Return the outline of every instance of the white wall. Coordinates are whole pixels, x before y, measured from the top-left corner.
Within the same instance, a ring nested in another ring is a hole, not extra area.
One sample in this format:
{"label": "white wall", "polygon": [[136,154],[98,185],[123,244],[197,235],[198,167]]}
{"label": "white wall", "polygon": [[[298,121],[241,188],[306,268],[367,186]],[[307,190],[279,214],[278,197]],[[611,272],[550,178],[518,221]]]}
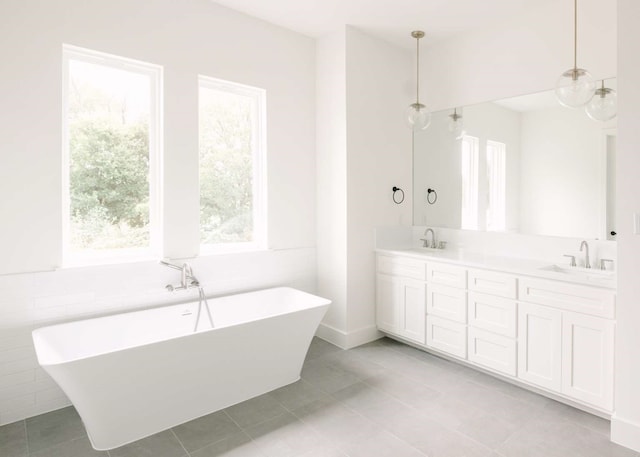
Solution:
{"label": "white wall", "polygon": [[[411,132],[402,122],[406,108],[411,101],[405,94],[411,61],[409,53],[378,39],[369,36],[352,27],[348,27],[318,41],[317,87],[318,101],[317,135],[318,155],[318,292],[333,300],[332,308],[321,325],[318,335],[342,347],[351,347],[379,337],[375,325],[375,283],[374,228],[378,225],[411,225]],[[391,197],[394,185],[405,190],[405,201],[400,205],[393,204]]]}
{"label": "white wall", "polygon": [[322,296],[330,298],[333,302],[323,321],[321,335],[326,339],[337,342],[346,331],[347,323],[347,178],[347,133],[346,110],[346,38],[344,29],[316,41],[316,104],[317,108],[316,129],[317,197],[317,247],[318,293]]}
{"label": "white wall", "polygon": [[[269,251],[189,260],[209,295],[283,284],[293,285],[314,292],[316,284],[315,233],[315,46],[311,39],[224,8],[206,0],[101,1],[61,0],[52,3],[33,0],[8,0],[0,3],[0,58],[4,62],[0,77],[0,215],[0,320],[0,423],[6,423],[68,404],[64,396],[37,366],[30,338],[30,329],[47,323],[187,299],[164,292],[164,284],[177,281],[176,272],[162,268],[153,261],[124,265],[55,270],[60,264],[61,242],[61,207],[62,43],[66,43],[164,66],[165,175],[164,256],[191,258],[198,248],[197,77],[199,73],[267,89],[268,211]],[[49,272],[14,274],[41,270]]]}
{"label": "white wall", "polygon": [[[412,100],[405,96],[406,81],[410,78],[411,58],[409,53],[397,47],[365,34],[353,27],[347,27],[347,182],[348,321],[347,331],[357,345],[376,336],[375,317],[375,279],[374,230],[375,226],[390,225],[410,226],[412,222],[412,178],[411,159],[411,132],[404,122],[404,114]],[[399,206],[392,201],[392,189],[395,185],[405,191],[405,200]]]}
{"label": "white wall", "polygon": [[619,57],[618,76],[619,103],[617,151],[617,183],[618,277],[615,386],[615,414],[612,420],[612,440],[640,452],[640,358],[638,354],[640,343],[640,284],[638,277],[640,270],[640,236],[633,234],[632,216],[640,211],[640,182],[638,175],[640,168],[640,128],[640,92],[637,85],[640,80],[640,30],[636,19],[640,16],[640,3],[636,0],[618,0],[618,53]]}

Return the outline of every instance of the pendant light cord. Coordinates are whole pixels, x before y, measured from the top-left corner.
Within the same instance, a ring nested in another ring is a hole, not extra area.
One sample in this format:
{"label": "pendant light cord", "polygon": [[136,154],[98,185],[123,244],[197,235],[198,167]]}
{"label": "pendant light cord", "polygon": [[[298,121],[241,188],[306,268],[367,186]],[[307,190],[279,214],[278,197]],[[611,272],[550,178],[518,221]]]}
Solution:
{"label": "pendant light cord", "polygon": [[419,70],[420,66],[419,59],[419,47],[420,37],[416,37],[417,43],[416,50],[417,48],[416,55],[416,104],[420,105],[419,104]]}
{"label": "pendant light cord", "polygon": [[574,0],[574,71],[577,70],[577,17],[577,0]]}

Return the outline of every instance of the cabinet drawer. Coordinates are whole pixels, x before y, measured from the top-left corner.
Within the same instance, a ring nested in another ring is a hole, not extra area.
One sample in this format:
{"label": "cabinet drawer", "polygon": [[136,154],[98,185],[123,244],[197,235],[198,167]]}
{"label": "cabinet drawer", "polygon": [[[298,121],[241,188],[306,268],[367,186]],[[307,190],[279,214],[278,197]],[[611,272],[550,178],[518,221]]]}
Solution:
{"label": "cabinet drawer", "polygon": [[512,376],[516,376],[516,363],[517,359],[516,348],[516,342],[514,339],[475,328],[469,327],[468,332],[468,359],[477,364],[506,374]]}
{"label": "cabinet drawer", "polygon": [[385,256],[381,255],[377,257],[377,271],[380,273],[397,276],[401,276],[424,281],[426,272],[426,263],[423,261],[410,258]]}
{"label": "cabinet drawer", "polygon": [[466,289],[466,269],[461,267],[445,264],[435,263],[429,262],[427,265],[427,282],[443,285]]}
{"label": "cabinet drawer", "polygon": [[473,292],[468,292],[468,322],[470,326],[488,331],[508,337],[515,338],[517,333],[517,303],[513,300],[501,297]]}
{"label": "cabinet drawer", "polygon": [[508,298],[516,298],[517,292],[517,281],[515,276],[509,274],[491,271],[481,270],[471,270],[468,270],[468,289],[472,291],[490,294]]}
{"label": "cabinet drawer", "polygon": [[427,346],[450,354],[462,358],[466,358],[467,344],[467,330],[466,325],[440,318],[436,316],[427,315]]}
{"label": "cabinet drawer", "polygon": [[523,277],[519,279],[519,300],[592,315],[611,319],[615,318],[615,293],[611,290],[568,283]]}
{"label": "cabinet drawer", "polygon": [[467,295],[465,290],[437,284],[429,284],[427,288],[427,314],[431,314],[440,317],[448,319],[464,324],[467,322]]}

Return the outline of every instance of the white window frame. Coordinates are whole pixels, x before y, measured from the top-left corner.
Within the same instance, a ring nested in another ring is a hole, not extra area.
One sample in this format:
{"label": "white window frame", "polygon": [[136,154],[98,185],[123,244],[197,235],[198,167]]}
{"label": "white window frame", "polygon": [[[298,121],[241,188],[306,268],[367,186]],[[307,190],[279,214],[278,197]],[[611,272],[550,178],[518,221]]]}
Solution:
{"label": "white window frame", "polygon": [[[207,244],[200,243],[200,255],[222,254],[232,252],[254,251],[267,249],[267,198],[266,175],[267,150],[266,133],[266,90],[264,89],[207,76],[198,75],[198,95],[203,88],[224,91],[234,94],[252,98],[254,112],[252,117],[254,121],[252,128],[252,159],[253,171],[252,189],[253,201],[252,205],[253,215],[253,240],[246,242]],[[198,188],[198,194],[200,198],[200,182]],[[200,175],[200,168],[198,164],[198,175]],[[200,160],[200,147],[198,156]]]}
{"label": "white window frame", "polygon": [[[478,176],[479,154],[479,138],[468,135],[464,135],[460,144],[461,164],[461,190],[462,194],[461,217],[461,229],[468,230],[478,230],[478,203],[479,187]],[[464,146],[468,146],[469,156],[465,162]]]}
{"label": "white window frame", "polygon": [[[62,266],[67,267],[137,261],[161,258],[162,242],[162,187],[163,123],[162,109],[163,105],[162,89],[163,85],[163,70],[162,66],[101,52],[66,44],[63,44],[63,65],[62,162],[62,245]],[[70,77],[69,70],[71,60],[77,60],[141,74],[150,77],[149,157],[149,246],[144,248],[134,248],[112,249],[99,252],[72,252],[70,246],[70,162],[68,112],[69,88]]]}
{"label": "white window frame", "polygon": [[487,140],[486,153],[488,190],[488,204],[486,218],[487,230],[494,231],[506,231],[506,144],[501,142],[491,140]]}

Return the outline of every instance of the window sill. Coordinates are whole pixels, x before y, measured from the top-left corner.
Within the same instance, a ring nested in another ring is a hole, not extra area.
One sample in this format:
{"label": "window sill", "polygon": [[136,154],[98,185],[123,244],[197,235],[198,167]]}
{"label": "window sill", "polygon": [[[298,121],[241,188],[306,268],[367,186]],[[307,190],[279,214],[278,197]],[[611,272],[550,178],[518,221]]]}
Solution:
{"label": "window sill", "polygon": [[269,251],[269,249],[257,243],[228,243],[230,244],[212,245],[201,245],[199,256],[210,256],[223,255],[238,254],[264,252]]}

